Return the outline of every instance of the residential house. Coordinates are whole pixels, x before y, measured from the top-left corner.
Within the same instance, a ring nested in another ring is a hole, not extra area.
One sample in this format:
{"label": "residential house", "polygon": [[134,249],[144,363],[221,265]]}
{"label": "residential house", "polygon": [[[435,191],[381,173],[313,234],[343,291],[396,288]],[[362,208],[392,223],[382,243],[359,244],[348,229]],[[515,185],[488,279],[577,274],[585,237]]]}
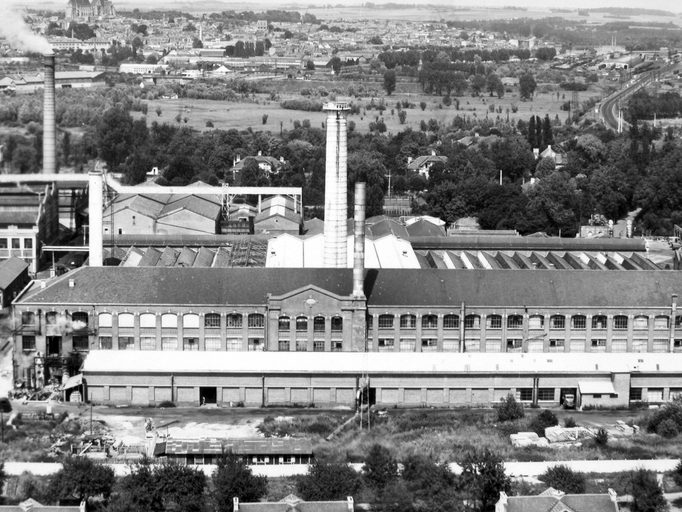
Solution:
{"label": "residential house", "polygon": [[618,512],[619,508],[615,491],[609,489],[607,494],[566,494],[550,487],[538,496],[507,496],[504,492],[500,492],[500,498],[495,506],[495,512],[519,512],[542,511],[571,512]]}
{"label": "residential house", "polygon": [[407,167],[408,171],[416,171],[427,179],[429,178],[430,169],[434,164],[439,163],[445,165],[448,160],[446,156],[440,156],[435,154],[433,150],[431,155],[418,157],[415,159],[408,158],[408,162]]}
{"label": "residential house", "polygon": [[324,501],[306,502],[294,495],[290,494],[278,502],[241,503],[236,496],[233,500],[233,508],[234,512],[354,512],[354,502],[352,497],[348,497],[345,501]]}

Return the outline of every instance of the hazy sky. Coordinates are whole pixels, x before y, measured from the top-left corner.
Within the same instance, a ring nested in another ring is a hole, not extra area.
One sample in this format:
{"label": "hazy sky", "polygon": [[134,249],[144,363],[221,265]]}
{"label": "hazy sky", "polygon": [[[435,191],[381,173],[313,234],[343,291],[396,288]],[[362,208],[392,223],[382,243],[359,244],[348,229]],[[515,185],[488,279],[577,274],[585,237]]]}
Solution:
{"label": "hazy sky", "polygon": [[[419,0],[370,0],[377,4],[391,2],[412,4],[425,3],[458,6],[474,7],[485,6],[498,7],[509,5],[528,7],[537,7],[544,10],[554,7],[561,8],[569,8],[584,7],[588,8],[605,7],[641,7],[666,10],[676,13],[682,12],[682,4],[677,0],[658,0],[651,2],[642,2],[638,0],[573,0],[569,2],[556,0],[483,0],[454,2],[445,0],[427,0],[423,2]],[[296,4],[304,8],[310,5],[321,5],[342,3],[346,5],[359,5],[368,0],[282,0],[260,1],[256,0],[251,2],[220,2],[226,9],[236,9],[263,10],[269,8],[275,8],[285,5],[289,6]],[[133,6],[137,6],[141,9],[159,7],[170,9],[180,5],[192,4],[198,7],[207,2],[196,0],[177,1],[173,0],[143,0],[136,2],[129,0],[113,0],[115,6],[123,6],[127,9]],[[40,8],[63,9],[67,1],[33,0],[0,0],[1,3]],[[219,2],[211,1],[207,7],[208,11]]]}

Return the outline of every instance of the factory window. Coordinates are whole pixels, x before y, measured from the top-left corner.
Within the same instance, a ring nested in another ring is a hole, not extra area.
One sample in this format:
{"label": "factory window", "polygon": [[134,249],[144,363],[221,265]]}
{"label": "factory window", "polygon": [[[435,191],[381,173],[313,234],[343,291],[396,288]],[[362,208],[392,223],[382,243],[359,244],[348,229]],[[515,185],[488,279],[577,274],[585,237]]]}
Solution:
{"label": "factory window", "polygon": [[[220,314],[213,313],[209,313],[204,316],[204,328],[220,328],[221,319]],[[231,315],[228,315],[228,319],[229,317]]]}
{"label": "factory window", "polygon": [[306,340],[297,340],[296,343],[296,351],[300,352],[304,352],[308,350],[308,345]]}
{"label": "factory window", "polygon": [[183,350],[186,351],[198,351],[199,349],[199,342],[198,338],[194,337],[188,337],[183,339]]}
{"label": "factory window", "polygon": [[680,315],[676,315],[675,318],[675,328],[682,328],[682,316]]}
{"label": "factory window", "polygon": [[641,401],[642,399],[642,388],[630,388],[629,396],[629,400],[632,401]]}
{"label": "factory window", "polygon": [[343,328],[343,319],[344,318],[336,316],[338,317],[332,317],[331,322],[331,329],[333,333],[337,333],[342,332]]}
{"label": "factory window", "polygon": [[673,345],[673,351],[678,353],[681,352],[682,352],[682,339],[675,339]]}
{"label": "factory window", "polygon": [[278,350],[281,351],[289,351],[290,349],[290,344],[289,340],[279,340],[278,345]]}
{"label": "factory window", "polygon": [[459,315],[449,314],[444,316],[443,323],[443,328],[446,329],[458,329],[459,327]]}
{"label": "factory window", "polygon": [[56,326],[57,324],[58,319],[58,315],[57,313],[53,311],[54,312],[47,312],[46,315],[46,325],[49,326]]}
{"label": "factory window", "polygon": [[343,348],[342,342],[340,341],[332,341],[331,346],[331,351],[334,352],[342,352]]}
{"label": "factory window", "polygon": [[325,348],[324,343],[324,341],[318,340],[316,341],[314,341],[313,347],[313,351],[316,352],[324,352]]}
{"label": "factory window", "polygon": [[669,329],[669,318],[670,317],[661,315],[662,316],[656,316],[654,320],[654,329]]}
{"label": "factory window", "polygon": [[300,316],[296,318],[296,331],[299,332],[307,332],[308,328],[308,318],[304,316]]}
{"label": "factory window", "polygon": [[7,239],[5,238],[0,238],[0,249],[7,249],[8,245],[7,244]]}
{"label": "factory window", "polygon": [[478,315],[467,315],[465,316],[464,327],[467,329],[480,329],[480,316]]}
{"label": "factory window", "polygon": [[161,344],[161,349],[165,351],[173,351],[178,349],[178,341],[177,337],[162,337]]}
{"label": "factory window", "polygon": [[118,328],[134,328],[134,315],[130,313],[122,313],[118,315]]}
{"label": "factory window", "polygon": [[523,340],[521,339],[507,339],[507,352],[519,352],[522,350],[523,346]]}
{"label": "factory window", "polygon": [[517,400],[524,401],[532,401],[533,397],[533,389],[531,388],[517,388],[516,392],[516,396]]}
{"label": "factory window", "polygon": [[278,322],[278,328],[280,332],[286,332],[290,331],[290,318],[287,316],[280,316]]}
{"label": "factory window", "polygon": [[626,330],[628,327],[628,317],[624,315],[618,315],[614,317],[613,326],[613,328],[619,330]]}
{"label": "factory window", "polygon": [[185,314],[183,317],[183,328],[188,328],[198,329],[199,327],[199,315],[195,314]]}
{"label": "factory window", "polygon": [[161,316],[161,324],[162,328],[177,328],[178,318],[176,314],[166,313]]}
{"label": "factory window", "polygon": [[378,323],[379,329],[392,329],[393,327],[394,320],[394,316],[389,314],[384,314],[379,316],[379,320]]}
{"label": "factory window", "polygon": [[140,315],[140,328],[156,328],[156,315],[152,313],[146,313]]}
{"label": "factory window", "polygon": [[156,337],[152,336],[141,336],[140,339],[140,349],[143,350],[156,350]]}
{"label": "factory window", "polygon": [[647,401],[650,402],[662,402],[663,400],[663,389],[661,388],[649,388],[647,394]]}
{"label": "factory window", "polygon": [[248,341],[248,351],[263,351],[263,340],[259,338],[249,338]]}
{"label": "factory window", "polygon": [[552,352],[563,352],[564,350],[565,344],[565,340],[563,339],[550,339],[549,342],[549,351]]}
{"label": "factory window", "polygon": [[369,331],[373,330],[374,322],[374,316],[370,314],[369,313],[366,317],[367,330]]}
{"label": "factory window", "polygon": [[36,337],[32,335],[23,335],[22,338],[22,350],[28,351],[37,349],[36,348]]}
{"label": "factory window", "polygon": [[488,315],[486,319],[486,327],[489,329],[501,329],[502,327],[502,319],[501,315]]}
{"label": "factory window", "polygon": [[401,352],[413,352],[415,351],[416,341],[413,337],[408,339],[401,339],[399,343],[399,347]]}
{"label": "factory window", "polygon": [[539,388],[538,391],[538,400],[541,401],[551,401],[555,400],[555,389],[553,388]]}
{"label": "factory window", "polygon": [[[226,351],[242,351],[242,340],[239,338],[226,338]],[[205,341],[206,346],[206,350],[216,351],[220,351],[220,338],[216,337],[211,338],[206,338]]]}
{"label": "factory window", "polygon": [[89,336],[73,336],[73,350],[78,351],[85,351],[89,350]]}
{"label": "factory window", "polygon": [[[316,333],[324,333],[325,331],[325,318],[320,316],[318,316],[314,318],[313,323],[313,331]],[[334,330],[333,325],[334,327],[334,320],[336,319],[341,320],[337,317],[333,318],[332,319],[332,330]]]}
{"label": "factory window", "polygon": [[401,329],[416,329],[416,316],[411,314],[405,314],[400,316],[400,325]]}
{"label": "factory window", "polygon": [[606,340],[604,339],[592,339],[591,342],[591,346],[594,347],[606,347]]}
{"label": "factory window", "polygon": [[540,315],[531,315],[529,318],[529,329],[543,329],[544,327],[544,316]]}
{"label": "factory window", "polygon": [[394,347],[394,339],[390,338],[380,338],[378,341],[378,347],[379,351],[392,351]]}
{"label": "factory window", "polygon": [[606,329],[607,327],[607,317],[604,315],[597,315],[592,317],[592,329]]}
{"label": "factory window", "polygon": [[100,328],[108,328],[112,327],[112,314],[110,313],[100,313],[98,319],[98,324]]}
{"label": "factory window", "polygon": [[438,324],[438,317],[435,315],[426,315],[422,317],[422,328],[425,329],[436,329]]}
{"label": "factory window", "polygon": [[25,249],[29,250],[33,248],[33,240],[30,238],[24,238],[24,249]]}
{"label": "factory window", "polygon": [[[243,320],[243,318],[241,314],[237,314],[233,313],[234,314],[228,314],[226,318],[227,328],[242,328]],[[218,325],[219,327],[219,322]]]}
{"label": "factory window", "polygon": [[[647,316],[639,315],[640,316],[635,316],[633,322],[633,328],[636,330],[643,330],[648,329],[649,318]],[[624,329],[625,328],[627,328],[627,323],[626,321]]]}
{"label": "factory window", "polygon": [[99,339],[99,348],[102,350],[111,350],[112,348],[112,337],[110,336],[100,336]]}
{"label": "factory window", "polygon": [[20,239],[18,238],[12,238],[11,241],[12,245],[12,249],[19,249],[21,248],[20,243]]}
{"label": "factory window", "polygon": [[74,312],[72,315],[72,329],[76,331],[79,330],[86,329],[88,326],[88,312]]}
{"label": "factory window", "polygon": [[421,341],[422,348],[422,352],[433,352],[437,351],[437,339],[435,338],[422,338],[422,343]]}
{"label": "factory window", "polygon": [[572,329],[577,330],[582,330],[586,329],[586,316],[582,315],[576,315],[571,318],[571,325]]}
{"label": "factory window", "polygon": [[118,344],[119,350],[134,350],[135,346],[133,337],[123,337],[119,336],[118,339]]}
{"label": "factory window", "polygon": [[565,329],[565,316],[561,315],[552,315],[550,318],[550,329],[560,330],[561,329]]}
{"label": "factory window", "polygon": [[509,315],[507,321],[507,328],[510,329],[521,329],[523,326],[523,317],[520,315]]}
{"label": "factory window", "polygon": [[260,314],[251,314],[248,318],[248,327],[251,328],[264,328],[264,315]]}

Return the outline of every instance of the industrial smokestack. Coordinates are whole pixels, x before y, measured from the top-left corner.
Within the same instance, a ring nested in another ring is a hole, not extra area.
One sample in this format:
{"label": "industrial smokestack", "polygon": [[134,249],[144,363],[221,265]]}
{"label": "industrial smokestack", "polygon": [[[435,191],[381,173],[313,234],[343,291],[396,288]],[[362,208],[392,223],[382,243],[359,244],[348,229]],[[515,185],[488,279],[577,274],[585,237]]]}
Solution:
{"label": "industrial smokestack", "polygon": [[43,55],[44,71],[44,98],[43,121],[43,174],[56,174],[56,118],[55,95],[55,55],[52,53],[47,53]]}
{"label": "industrial smokestack", "polygon": [[365,298],[364,291],[364,273],[365,251],[365,215],[366,193],[366,187],[365,183],[356,183],[355,188],[354,223],[354,254],[353,277],[353,298]]}
{"label": "industrial smokestack", "polygon": [[325,185],[324,256],[324,266],[328,268],[347,268],[347,133],[346,112],[350,109],[347,103],[325,103],[324,108],[327,113],[326,164]]}
{"label": "industrial smokestack", "polygon": [[89,183],[88,187],[89,201],[88,207],[89,211],[89,263],[90,267],[103,267],[103,172],[97,167],[89,173]]}

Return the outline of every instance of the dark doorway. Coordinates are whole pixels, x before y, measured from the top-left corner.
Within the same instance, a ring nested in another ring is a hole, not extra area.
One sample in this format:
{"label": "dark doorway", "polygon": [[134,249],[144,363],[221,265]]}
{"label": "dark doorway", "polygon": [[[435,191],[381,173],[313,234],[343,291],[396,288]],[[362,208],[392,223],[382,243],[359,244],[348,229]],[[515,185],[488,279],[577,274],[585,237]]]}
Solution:
{"label": "dark doorway", "polygon": [[200,405],[217,404],[217,387],[200,387]]}
{"label": "dark doorway", "polygon": [[61,336],[47,336],[47,356],[61,355],[61,350],[62,340]]}
{"label": "dark doorway", "polygon": [[560,405],[566,408],[576,408],[577,404],[577,388],[562,388],[560,395]]}

